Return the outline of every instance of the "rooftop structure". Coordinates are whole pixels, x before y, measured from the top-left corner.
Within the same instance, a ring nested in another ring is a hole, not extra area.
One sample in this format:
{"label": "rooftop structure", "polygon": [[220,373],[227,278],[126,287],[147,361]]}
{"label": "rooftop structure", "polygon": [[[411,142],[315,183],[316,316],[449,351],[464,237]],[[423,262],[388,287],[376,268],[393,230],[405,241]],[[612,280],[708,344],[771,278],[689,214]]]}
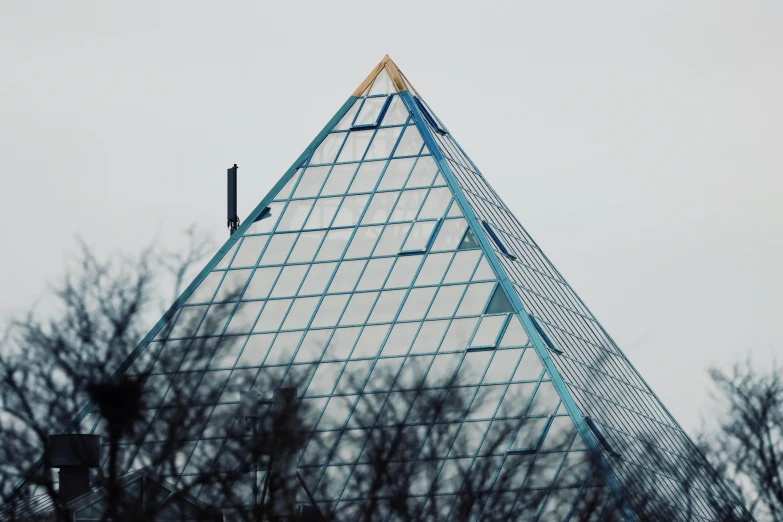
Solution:
{"label": "rooftop structure", "polygon": [[[465,411],[446,419],[401,416],[399,421],[418,432],[424,449],[433,423],[449,424],[455,437],[436,459],[437,477],[422,477],[422,488],[410,492],[413,507],[430,502],[431,483],[461,467],[491,469],[475,516],[482,517],[500,499],[519,505],[529,489],[543,492],[535,507],[519,515],[527,520],[576,520],[588,494],[599,502],[595,520],[604,520],[601,510],[618,505],[630,521],[645,513],[670,514],[675,519],[717,520],[715,505],[736,505],[736,497],[716,479],[702,455],[595,317],[537,245],[434,112],[388,55],[379,63],[227,241],[126,362],[128,374],[151,371],[147,386],[162,387],[160,404],[148,411],[152,426],[142,441],[127,444],[126,472],[145,466],[147,448],[158,442],[153,420],[166,405],[165,388],[176,378],[192,381],[193,407],[209,409],[214,418],[238,418],[241,391],[297,386],[299,404],[308,408],[307,436],[327,448],[324,459],[310,459],[300,454],[297,466],[323,513],[363,503],[362,488],[354,482],[362,465],[361,450],[344,452],[345,437],[384,427],[383,415],[369,425],[359,412],[389,410],[408,412],[415,393],[458,394],[466,403]],[[178,481],[220,465],[228,443],[223,420],[192,433],[191,452],[183,455]],[[73,426],[83,433],[100,433],[99,415],[86,407]],[[461,489],[437,489],[445,519],[458,503]],[[188,349],[198,339],[213,340],[208,357],[188,363]],[[181,354],[184,363],[173,370],[154,366],[161,354]],[[499,492],[495,486],[510,468],[516,476]],[[489,444],[505,428],[509,432],[499,443]]]}

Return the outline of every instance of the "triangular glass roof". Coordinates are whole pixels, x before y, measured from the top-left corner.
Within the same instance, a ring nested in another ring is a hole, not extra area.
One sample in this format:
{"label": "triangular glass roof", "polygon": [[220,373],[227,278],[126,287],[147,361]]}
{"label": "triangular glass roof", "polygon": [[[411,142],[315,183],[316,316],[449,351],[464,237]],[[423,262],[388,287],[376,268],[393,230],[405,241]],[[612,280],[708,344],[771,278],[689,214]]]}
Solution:
{"label": "triangular glass roof", "polygon": [[[347,432],[371,429],[355,419],[359,410],[379,398],[402,407],[406,390],[425,388],[446,393],[455,388],[470,401],[483,396],[482,405],[449,420],[471,451],[441,454],[438,470],[491,458],[495,480],[521,459],[547,471],[539,488],[554,488],[531,515],[565,520],[590,490],[605,490],[605,498],[618,499],[634,489],[629,477],[643,473],[660,481],[646,505],[652,510],[694,511],[699,519],[712,520],[711,500],[735,501],[729,490],[711,480],[710,468],[689,438],[425,102],[421,100],[392,60],[386,55],[215,256],[130,358],[128,372],[153,371],[147,386],[165,386],[174,379],[189,379],[195,398],[206,382],[225,391],[201,397],[197,406],[235,415],[240,391],[286,385],[297,375],[300,397],[314,412],[311,435],[338,448]],[[335,450],[327,460],[298,463],[319,503],[327,510],[361,500],[361,489],[351,482],[361,466],[359,454]],[[192,435],[194,452],[183,457],[182,477],[219,462],[226,430],[210,424]],[[142,440],[127,447],[127,470],[145,465],[145,445],[159,442],[154,428]],[[678,469],[690,469],[696,501],[689,506],[677,493]],[[512,426],[513,434],[491,454],[482,453],[482,444],[502,425]],[[87,413],[77,421],[82,432],[101,430],[97,413]],[[206,360],[189,360],[187,353],[197,343],[212,343]],[[527,463],[512,488],[502,494],[514,499],[526,486]],[[173,369],[155,363],[165,355],[184,362]],[[670,465],[650,459],[650,447],[660,451]],[[159,406],[147,413],[153,419],[165,405],[165,389]],[[586,457],[591,451],[602,456],[596,463]]]}

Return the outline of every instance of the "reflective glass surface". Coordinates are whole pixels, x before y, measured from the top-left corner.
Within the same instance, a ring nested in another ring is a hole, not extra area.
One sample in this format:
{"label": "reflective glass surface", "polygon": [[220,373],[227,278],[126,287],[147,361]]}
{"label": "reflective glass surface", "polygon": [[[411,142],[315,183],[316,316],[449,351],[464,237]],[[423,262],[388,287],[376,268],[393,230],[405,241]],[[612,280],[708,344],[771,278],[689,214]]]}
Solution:
{"label": "reflective glass surface", "polygon": [[[477,519],[542,492],[535,506],[495,520],[578,520],[577,509],[590,489],[609,491],[587,454],[596,444],[582,419],[588,415],[613,446],[625,449],[651,443],[677,465],[692,466],[700,478],[709,472],[693,445],[607,334],[427,106],[413,102],[411,92],[397,93],[385,67],[378,76],[352,105],[303,157],[281,189],[264,200],[267,218],[244,224],[221,250],[226,253],[204,271],[194,288],[145,345],[129,371],[152,370],[145,386],[157,400],[145,415],[158,420],[161,410],[175,408],[173,382],[188,395],[187,408],[208,411],[209,421],[184,435],[189,448],[175,474],[191,481],[211,458],[218,466],[247,466],[223,449],[231,444],[222,414],[237,420],[240,392],[296,385],[305,443],[296,463],[322,510],[334,513],[363,509],[373,444],[395,425],[416,445],[399,453],[394,463],[413,477],[406,501],[420,511],[437,502],[441,519],[448,520],[464,499],[463,481],[484,475],[474,492],[483,500],[475,507]],[[682,478],[630,448],[618,454],[602,452],[608,468],[619,483],[636,470],[651,468],[671,486]],[[166,435],[154,419],[132,448],[123,472],[149,461],[149,451]],[[727,491],[703,478],[691,485],[700,495],[698,518],[711,520],[704,498],[726,497]],[[81,430],[100,433],[105,424],[94,411],[78,423]],[[683,513],[682,498],[662,488],[653,497]],[[534,317],[561,354],[546,350],[529,317]],[[420,404],[441,397],[447,406],[436,414]],[[252,482],[238,480],[236,490],[252,501]],[[505,254],[481,224],[485,221],[513,258]],[[160,352],[177,363],[156,362]]]}

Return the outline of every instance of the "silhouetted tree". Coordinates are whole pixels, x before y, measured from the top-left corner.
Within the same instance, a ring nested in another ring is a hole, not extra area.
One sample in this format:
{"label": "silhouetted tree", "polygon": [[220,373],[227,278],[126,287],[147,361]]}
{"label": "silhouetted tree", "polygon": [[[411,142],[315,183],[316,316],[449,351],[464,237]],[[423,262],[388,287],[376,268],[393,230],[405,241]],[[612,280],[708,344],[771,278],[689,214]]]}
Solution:
{"label": "silhouetted tree", "polygon": [[750,362],[735,365],[729,373],[713,369],[710,373],[718,391],[717,430],[703,433],[701,439],[706,454],[716,469],[742,496],[749,510],[759,522],[783,522],[783,374],[777,363],[764,370],[758,369]]}
{"label": "silhouetted tree", "polygon": [[[612,495],[601,470],[607,458],[573,442],[578,436],[567,416],[534,451],[507,452],[511,440],[538,440],[541,425],[526,418],[527,399],[508,392],[493,421],[462,422],[470,413],[495,404],[482,388],[474,398],[456,377],[425,379],[426,367],[405,372],[374,370],[366,383],[366,371],[353,374],[347,367],[325,414],[304,393],[317,371],[316,364],[234,369],[228,382],[209,380],[219,372],[207,371],[215,358],[236,354],[234,343],[239,337],[198,334],[220,330],[232,308],[218,306],[203,319],[173,319],[139,355],[134,352],[148,330],[149,316],[165,280],[179,293],[187,272],[208,250],[193,232],[188,250],[175,254],[149,249],[138,259],[99,260],[85,247],[56,293],[60,305],[43,321],[31,314],[7,333],[0,351],[0,486],[6,506],[0,510],[0,520],[30,519],[29,513],[14,511],[14,504],[27,502],[24,492],[34,490],[52,500],[55,519],[70,520],[66,504],[59,496],[46,445],[49,433],[94,431],[103,437],[102,464],[92,480],[108,493],[95,518],[107,520],[195,517],[183,509],[172,512],[166,502],[137,504],[122,480],[130,470],[147,469],[163,480],[172,479],[180,492],[221,510],[229,520],[270,520],[291,515],[294,502],[308,507],[301,520],[348,521],[391,521],[622,520],[653,521],[703,520],[695,491],[721,491],[720,475],[698,476],[651,442],[633,448],[617,445],[608,463],[612,467],[640,450],[658,474],[636,466],[624,474],[621,502]],[[752,487],[761,500],[750,505],[780,516],[780,384],[777,378],[735,373],[732,377],[714,374],[731,407],[710,455],[729,478]],[[710,505],[713,521],[728,522],[749,520],[732,502]],[[679,510],[658,499],[663,489],[676,499]],[[192,333],[166,339],[173,325]],[[319,421],[331,416],[331,429],[316,429]],[[22,478],[27,482],[24,491],[14,489]]]}

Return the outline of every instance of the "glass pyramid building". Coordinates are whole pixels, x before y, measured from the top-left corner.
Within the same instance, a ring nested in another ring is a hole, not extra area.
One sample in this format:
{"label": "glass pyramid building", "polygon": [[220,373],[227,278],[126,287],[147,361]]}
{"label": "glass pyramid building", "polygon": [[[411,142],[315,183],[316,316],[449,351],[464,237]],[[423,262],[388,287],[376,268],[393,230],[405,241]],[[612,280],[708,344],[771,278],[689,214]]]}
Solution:
{"label": "glass pyramid building", "polygon": [[[398,420],[415,432],[422,451],[405,458],[422,460],[432,424],[448,424],[445,450],[426,453],[434,472],[407,492],[413,511],[437,500],[443,521],[456,513],[464,486],[452,484],[433,490],[429,481],[481,468],[483,477],[472,512],[477,520],[487,520],[500,503],[506,514],[499,519],[532,520],[628,519],[719,520],[719,505],[744,513],[735,497],[714,475],[704,457],[458,144],[444,124],[387,55],[356,90],[127,360],[126,372],[152,371],[146,386],[159,388],[161,404],[147,412],[151,427],[141,439],[124,446],[122,464],[128,471],[145,466],[145,449],[161,441],[153,426],[166,405],[165,394],[172,381],[191,383],[192,403],[218,420],[193,430],[173,479],[185,482],[202,470],[219,465],[229,443],[222,427],[237,414],[240,391],[296,384],[300,403],[308,408],[307,437],[327,448],[322,458],[309,458],[306,450],[297,464],[322,512],[333,512],[368,501],[357,477],[362,477],[362,446],[346,451],[348,435],[382,428],[386,409],[403,412]],[[458,394],[466,408],[444,419],[409,415],[411,393]],[[87,407],[76,421],[81,432],[101,433],[100,416]],[[209,354],[197,362],[188,357],[188,349],[198,338],[212,341]],[[165,355],[182,362],[173,367],[154,364]],[[524,503],[533,490],[540,493],[534,503]],[[592,515],[581,514],[590,502]]]}

